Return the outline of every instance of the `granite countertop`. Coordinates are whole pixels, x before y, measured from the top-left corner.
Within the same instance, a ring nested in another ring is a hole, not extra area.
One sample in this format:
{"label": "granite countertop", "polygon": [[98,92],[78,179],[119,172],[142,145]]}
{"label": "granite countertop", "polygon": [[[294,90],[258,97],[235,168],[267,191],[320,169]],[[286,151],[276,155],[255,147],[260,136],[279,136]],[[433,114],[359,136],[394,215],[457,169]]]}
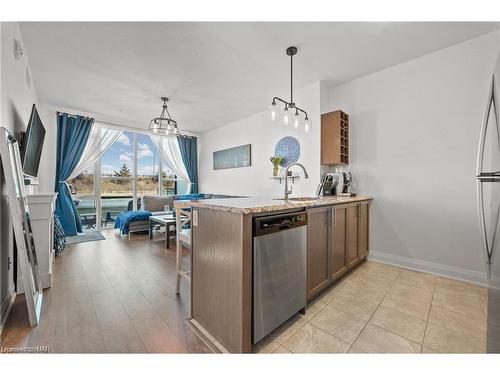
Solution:
{"label": "granite countertop", "polygon": [[323,197],[314,200],[294,201],[290,201],[286,204],[282,199],[262,198],[235,198],[213,199],[208,199],[184,201],[174,201],[175,207],[198,207],[244,214],[278,211],[281,210],[308,207],[314,207],[328,205],[333,205],[351,203],[362,201],[371,200],[372,198],[368,196],[357,196],[353,197]]}

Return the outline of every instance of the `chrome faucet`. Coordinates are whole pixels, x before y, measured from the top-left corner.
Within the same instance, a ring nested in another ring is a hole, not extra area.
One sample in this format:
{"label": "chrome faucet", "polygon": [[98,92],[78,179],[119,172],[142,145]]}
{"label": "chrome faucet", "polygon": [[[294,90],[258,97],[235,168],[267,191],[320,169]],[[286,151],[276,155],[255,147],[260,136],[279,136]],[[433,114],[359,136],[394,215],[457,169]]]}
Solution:
{"label": "chrome faucet", "polygon": [[293,166],[297,166],[301,167],[304,173],[304,177],[306,180],[309,176],[308,173],[303,165],[299,163],[293,163],[289,165],[288,165],[284,173],[285,182],[284,189],[284,202],[287,203],[288,201],[288,196],[292,193],[292,189],[291,186],[289,190],[288,186],[288,170]]}

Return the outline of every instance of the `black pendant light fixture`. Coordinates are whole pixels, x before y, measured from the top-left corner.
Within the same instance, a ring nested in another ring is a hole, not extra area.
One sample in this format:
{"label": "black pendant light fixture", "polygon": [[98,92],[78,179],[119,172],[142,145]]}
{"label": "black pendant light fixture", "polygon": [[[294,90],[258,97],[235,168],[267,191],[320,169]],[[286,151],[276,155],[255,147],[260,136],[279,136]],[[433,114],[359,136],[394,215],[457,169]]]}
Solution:
{"label": "black pendant light fixture", "polygon": [[282,115],[283,123],[286,125],[292,124],[294,128],[304,130],[306,133],[310,131],[310,123],[307,112],[297,106],[293,99],[293,56],[297,54],[297,48],[293,46],[286,48],[286,54],[290,57],[291,67],[290,98],[289,102],[278,97],[274,97],[271,104],[271,120],[275,122],[279,109],[278,102],[284,105]]}
{"label": "black pendant light fixture", "polygon": [[161,112],[160,116],[152,119],[149,126],[148,131],[152,133],[157,135],[170,136],[179,136],[181,135],[176,121],[172,119],[169,112],[167,108],[167,102],[170,100],[166,97],[162,97],[161,99],[163,103]]}

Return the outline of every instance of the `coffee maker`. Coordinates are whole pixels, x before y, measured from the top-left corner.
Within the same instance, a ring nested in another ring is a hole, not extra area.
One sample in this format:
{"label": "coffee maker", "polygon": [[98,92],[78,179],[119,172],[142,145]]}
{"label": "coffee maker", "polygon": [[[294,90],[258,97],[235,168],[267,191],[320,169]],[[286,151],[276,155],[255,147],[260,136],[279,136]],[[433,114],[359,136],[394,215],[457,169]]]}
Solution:
{"label": "coffee maker", "polygon": [[343,177],[342,182],[342,191],[339,195],[344,194],[351,195],[349,196],[354,195],[352,187],[353,183],[352,182],[352,176],[351,172],[341,172]]}

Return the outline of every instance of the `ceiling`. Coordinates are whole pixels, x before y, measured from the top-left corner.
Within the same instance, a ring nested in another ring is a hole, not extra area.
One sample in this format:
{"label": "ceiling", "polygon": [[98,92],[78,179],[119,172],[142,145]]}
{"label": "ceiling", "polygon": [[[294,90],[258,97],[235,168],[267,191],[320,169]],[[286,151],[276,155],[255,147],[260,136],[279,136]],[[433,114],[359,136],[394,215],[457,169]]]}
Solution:
{"label": "ceiling", "polygon": [[147,128],[150,119],[158,115],[161,109],[160,97],[165,95],[171,98],[169,109],[181,130],[200,132],[229,123],[266,109],[274,95],[289,97],[289,59],[284,52],[287,46],[296,45],[300,51],[294,60],[295,89],[320,80],[336,84],[392,66],[500,28],[500,23],[334,23],[279,23],[137,23],[89,22],[63,23],[47,22],[43,23],[21,23],[21,29],[40,101],[47,105],[70,108],[94,114],[97,120],[112,121],[125,125]]}

